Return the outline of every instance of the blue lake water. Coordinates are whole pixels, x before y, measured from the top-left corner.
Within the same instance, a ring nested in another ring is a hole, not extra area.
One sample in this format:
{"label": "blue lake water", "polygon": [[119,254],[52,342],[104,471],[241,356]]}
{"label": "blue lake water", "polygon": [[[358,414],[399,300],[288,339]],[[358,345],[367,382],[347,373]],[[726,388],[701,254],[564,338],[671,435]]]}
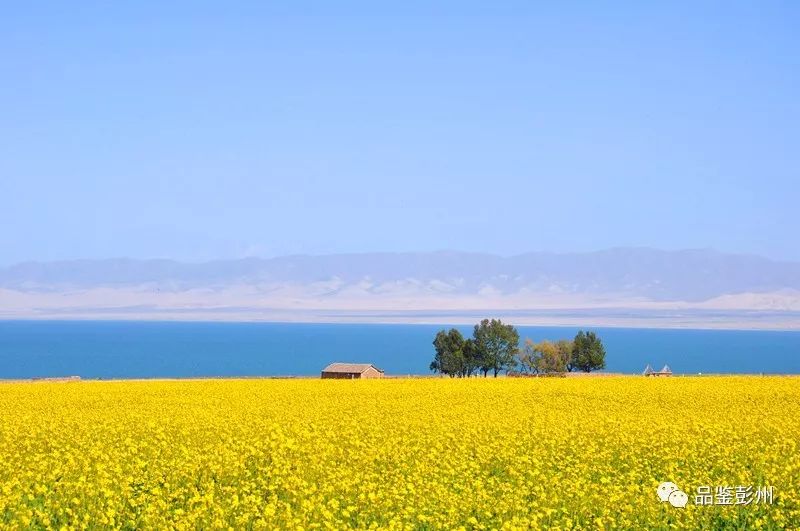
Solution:
{"label": "blue lake water", "polygon": [[[390,374],[426,374],[433,355],[432,339],[443,325],[313,324],[249,323],[59,321],[0,321],[0,379],[68,376],[77,375],[83,378],[141,378],[164,377],[314,375],[332,361],[372,362]],[[591,328],[601,336],[607,348],[607,371],[639,374],[648,362],[657,370],[666,363],[677,373],[800,373],[800,332]],[[521,337],[536,340],[574,337],[577,327],[518,327]],[[457,326],[466,335],[471,334],[471,326]]]}

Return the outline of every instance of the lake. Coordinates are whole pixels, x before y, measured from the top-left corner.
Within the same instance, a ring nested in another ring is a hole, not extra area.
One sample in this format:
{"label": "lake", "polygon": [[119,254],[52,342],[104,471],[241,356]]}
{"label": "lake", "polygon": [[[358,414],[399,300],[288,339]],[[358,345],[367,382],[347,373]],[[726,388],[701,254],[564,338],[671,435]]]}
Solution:
{"label": "lake", "polygon": [[[429,374],[428,366],[434,354],[431,342],[442,325],[325,324],[271,323],[73,321],[0,321],[0,379],[10,379],[77,375],[83,378],[125,378],[314,375],[332,361],[371,362],[385,370],[387,374]],[[800,373],[800,332],[664,329],[590,328],[599,334],[606,346],[608,372],[640,373],[648,362],[657,370],[668,363],[675,373]],[[520,336],[535,340],[573,338],[578,328],[520,326]],[[472,332],[470,326],[457,326],[466,336]]]}

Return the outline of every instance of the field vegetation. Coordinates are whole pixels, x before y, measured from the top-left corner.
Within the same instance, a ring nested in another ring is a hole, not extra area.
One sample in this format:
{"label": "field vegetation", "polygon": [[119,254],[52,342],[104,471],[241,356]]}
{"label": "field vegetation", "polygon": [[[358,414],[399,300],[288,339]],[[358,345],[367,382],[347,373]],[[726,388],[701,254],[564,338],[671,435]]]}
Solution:
{"label": "field vegetation", "polygon": [[[483,379],[393,379],[368,381],[314,380],[230,380],[22,383],[0,384],[0,528],[244,529],[337,529],[341,528],[452,529],[600,528],[641,529],[796,528],[800,526],[800,380],[788,377],[609,377],[605,378]],[[699,486],[774,486],[773,503],[700,507],[692,501]],[[655,490],[662,481],[672,481],[688,494],[690,502],[683,510],[659,501]]]}

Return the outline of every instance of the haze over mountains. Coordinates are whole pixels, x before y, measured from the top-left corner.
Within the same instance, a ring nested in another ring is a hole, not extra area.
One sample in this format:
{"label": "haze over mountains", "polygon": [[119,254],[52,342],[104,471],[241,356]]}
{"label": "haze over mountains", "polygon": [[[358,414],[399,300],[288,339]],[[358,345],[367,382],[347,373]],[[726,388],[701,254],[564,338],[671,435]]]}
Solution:
{"label": "haze over mountains", "polygon": [[[775,261],[756,256],[729,254],[708,250],[663,251],[640,248],[623,248],[587,253],[528,253],[510,257],[460,252],[345,254],[321,256],[290,256],[270,259],[252,258],[195,263],[183,263],[170,260],[82,260],[42,263],[31,262],[0,268],[0,317],[251,319],[308,320],[435,320],[483,311],[513,316],[524,322],[570,323],[584,311],[592,311],[596,322],[607,322],[611,310],[630,310],[627,314],[632,320],[655,311],[726,311],[728,322],[742,322],[742,313],[767,312],[769,326],[795,328],[800,307],[800,263]],[[709,319],[697,313],[692,321],[701,324]]]}

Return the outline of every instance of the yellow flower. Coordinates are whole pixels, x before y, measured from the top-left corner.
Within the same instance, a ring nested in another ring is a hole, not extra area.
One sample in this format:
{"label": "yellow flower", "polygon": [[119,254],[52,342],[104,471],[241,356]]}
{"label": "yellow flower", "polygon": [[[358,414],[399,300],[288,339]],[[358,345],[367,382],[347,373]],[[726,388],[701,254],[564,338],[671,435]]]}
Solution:
{"label": "yellow flower", "polygon": [[[634,377],[543,379],[407,379],[372,381],[270,380],[225,380],[50,383],[0,383],[0,528],[58,528],[371,529],[562,529],[759,528],[800,528],[800,496],[796,482],[800,469],[800,379],[788,377],[703,377],[654,380]],[[735,507],[694,506],[697,486],[775,486],[775,503]],[[689,497],[689,506],[679,510],[657,500],[656,488],[662,481],[674,481]]]}

